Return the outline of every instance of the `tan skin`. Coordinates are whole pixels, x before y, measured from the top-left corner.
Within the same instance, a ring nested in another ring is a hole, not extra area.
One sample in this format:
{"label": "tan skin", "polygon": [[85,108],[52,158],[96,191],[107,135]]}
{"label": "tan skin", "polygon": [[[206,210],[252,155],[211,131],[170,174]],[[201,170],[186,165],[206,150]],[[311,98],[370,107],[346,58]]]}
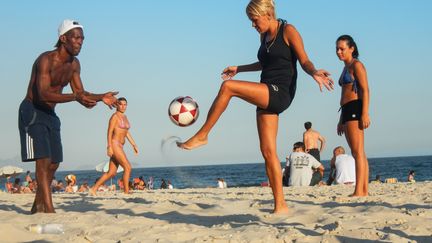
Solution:
{"label": "tan skin", "polygon": [[[117,105],[117,111],[111,116],[108,129],[107,136],[108,145],[107,150],[107,155],[110,157],[109,168],[108,172],[103,174],[101,177],[89,191],[90,195],[96,195],[97,189],[102,185],[109,179],[115,176],[117,173],[118,166],[121,166],[124,170],[123,175],[124,193],[129,195],[129,182],[131,171],[131,165],[123,149],[123,146],[125,143],[126,138],[133,147],[135,155],[139,154],[138,148],[128,129],[118,127],[120,122],[121,122],[120,117],[125,123],[129,123],[126,116],[124,114],[126,110],[127,106],[127,102],[123,100],[120,100]],[[122,146],[119,146],[115,141],[119,142]]]}
{"label": "tan skin", "polygon": [[345,40],[337,41],[336,48],[336,52],[339,59],[344,62],[345,65],[352,77],[358,81],[358,93],[353,92],[353,84],[344,84],[342,87],[342,91],[340,103],[341,106],[353,100],[361,99],[363,107],[361,119],[360,121],[348,121],[343,125],[340,120],[337,127],[337,134],[340,135],[345,134],[346,139],[356,163],[356,184],[354,192],[352,196],[368,196],[369,165],[364,148],[364,129],[368,128],[370,124],[369,109],[369,90],[366,70],[363,64],[352,56],[355,47],[349,47]]}
{"label": "tan skin", "polygon": [[[238,72],[259,71],[263,69],[258,61],[251,64],[239,66],[230,66],[224,69],[222,73],[222,78],[224,81],[209,111],[206,121],[199,131],[192,137],[184,143],[178,143],[179,147],[189,150],[207,144],[209,133],[227,107],[229,102],[232,97],[237,97],[261,108],[267,108],[269,100],[269,92],[266,84],[232,79]],[[260,142],[260,148],[266,164],[266,172],[269,179],[273,194],[275,203],[273,212],[277,214],[288,212],[288,208],[284,199],[282,183],[282,176],[279,159],[277,155],[276,146],[276,140],[278,128],[278,115],[264,111],[259,111],[256,116],[258,133]],[[313,77],[318,84],[321,91],[323,86],[329,90],[333,89],[333,81],[327,71],[323,70],[316,70],[314,66],[306,54],[301,36],[293,25],[286,25],[284,29],[284,39],[287,45],[291,46],[295,53],[304,71]],[[260,33],[261,39],[267,33],[268,41],[275,38],[278,30],[279,23],[272,13],[260,16],[249,16],[253,26]]]}
{"label": "tan skin", "polygon": [[[58,103],[63,103],[75,101],[88,108],[94,107],[98,101],[103,101],[107,106],[111,108],[116,105],[116,100],[115,96],[118,92],[109,92],[102,94],[92,94],[85,91],[80,76],[80,65],[79,60],[75,57],[79,54],[85,37],[81,28],[74,28],[63,35],[59,37],[60,45],[57,49],[43,53],[37,58],[33,65],[31,76],[25,99],[26,99],[37,105],[53,110]],[[36,160],[36,180],[38,185],[33,205],[31,210],[31,214],[40,212],[47,213],[55,213],[52,201],[50,186],[54,175],[59,165],[56,161],[51,161],[51,158],[41,158]],[[73,93],[67,94],[63,94],[63,88],[70,84]]]}
{"label": "tan skin", "polygon": [[309,129],[303,133],[303,141],[305,145],[306,149],[306,152],[309,152],[310,149],[318,148],[318,140],[320,143],[320,147],[319,149],[320,153],[322,152],[325,146],[325,143],[326,141],[324,137],[320,135],[321,134],[311,128]]}

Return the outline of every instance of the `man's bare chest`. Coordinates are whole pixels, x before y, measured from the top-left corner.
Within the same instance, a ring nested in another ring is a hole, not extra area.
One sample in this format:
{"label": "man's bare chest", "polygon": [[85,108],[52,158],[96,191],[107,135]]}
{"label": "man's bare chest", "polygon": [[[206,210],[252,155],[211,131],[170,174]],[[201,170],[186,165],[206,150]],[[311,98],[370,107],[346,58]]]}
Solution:
{"label": "man's bare chest", "polygon": [[52,87],[56,87],[61,86],[63,87],[69,84],[70,81],[72,80],[74,71],[72,65],[68,64],[63,64],[65,65],[57,65],[52,67],[50,72],[51,84]]}

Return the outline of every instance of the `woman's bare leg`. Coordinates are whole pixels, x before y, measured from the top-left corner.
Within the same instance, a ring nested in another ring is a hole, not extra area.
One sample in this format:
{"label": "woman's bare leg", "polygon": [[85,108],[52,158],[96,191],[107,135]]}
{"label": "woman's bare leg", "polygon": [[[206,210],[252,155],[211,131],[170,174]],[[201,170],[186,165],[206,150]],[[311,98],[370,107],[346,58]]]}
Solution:
{"label": "woman's bare leg", "polygon": [[285,201],[283,192],[282,179],[281,166],[276,150],[276,142],[278,127],[278,115],[266,113],[262,111],[257,113],[257,126],[259,135],[261,152],[264,158],[265,162],[267,175],[269,179],[273,194],[274,198],[274,214],[288,213],[288,208]]}
{"label": "woman's bare leg", "polygon": [[209,111],[205,122],[199,131],[192,137],[184,143],[178,142],[177,145],[182,148],[190,150],[198,147],[207,144],[208,136],[211,130],[227,107],[231,98],[234,97],[238,97],[246,101],[259,107],[265,108],[268,106],[269,94],[267,84],[235,80],[225,80],[222,84],[218,93]]}
{"label": "woman's bare leg", "polygon": [[129,194],[129,182],[131,171],[131,166],[121,146],[114,146],[113,149],[113,156],[114,160],[124,169],[122,180],[123,178],[124,188],[124,192],[125,194]]}
{"label": "woman's bare leg", "polygon": [[108,172],[104,173],[95,184],[94,186],[89,189],[89,194],[92,195],[96,195],[96,193],[99,187],[103,184],[109,179],[115,176],[116,175],[119,164],[114,162],[113,158],[111,158],[109,163],[109,167]]}
{"label": "woman's bare leg", "polygon": [[364,149],[364,130],[360,129],[358,121],[348,121],[346,124],[346,128],[345,135],[348,143],[351,149],[351,152],[355,160],[356,174],[356,183],[355,190],[352,196],[368,196],[368,190],[369,170],[368,161]]}

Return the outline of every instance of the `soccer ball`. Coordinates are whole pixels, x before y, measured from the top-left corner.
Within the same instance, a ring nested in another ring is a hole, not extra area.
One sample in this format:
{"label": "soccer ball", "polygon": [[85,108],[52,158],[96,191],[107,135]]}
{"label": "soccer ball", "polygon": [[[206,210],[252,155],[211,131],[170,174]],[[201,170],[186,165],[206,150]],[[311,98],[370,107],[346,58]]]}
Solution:
{"label": "soccer ball", "polygon": [[177,125],[183,127],[191,125],[197,120],[199,114],[199,110],[198,105],[194,99],[188,96],[182,97],[184,96],[182,96],[175,98],[170,104],[168,110],[168,114],[172,122]]}

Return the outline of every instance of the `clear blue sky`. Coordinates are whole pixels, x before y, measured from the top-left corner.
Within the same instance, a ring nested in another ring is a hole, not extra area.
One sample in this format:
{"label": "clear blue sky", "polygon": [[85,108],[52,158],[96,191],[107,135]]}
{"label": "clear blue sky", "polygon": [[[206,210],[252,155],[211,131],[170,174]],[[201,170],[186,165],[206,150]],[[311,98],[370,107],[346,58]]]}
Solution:
{"label": "clear blue sky", "polygon": [[[210,136],[208,145],[193,151],[182,151],[172,147],[163,155],[159,149],[162,138],[172,135],[187,139],[201,126],[221,83],[220,72],[228,65],[248,64],[255,61],[260,38],[244,13],[248,0],[187,1],[72,1],[67,4],[56,1],[16,1],[0,2],[1,55],[0,64],[1,95],[0,100],[2,105],[0,159],[1,164],[19,163],[19,139],[17,125],[17,109],[25,94],[33,62],[40,53],[52,49],[57,39],[57,27],[64,18],[76,19],[84,26],[85,42],[79,57],[82,67],[82,77],[86,90],[97,93],[116,90],[130,101],[127,114],[132,125],[131,131],[142,153],[135,157],[129,144],[125,148],[134,167],[167,166],[229,163],[261,162],[255,118],[255,107],[234,98]],[[343,65],[335,55],[335,39],[342,34],[351,34],[357,42],[361,59],[367,68],[371,93],[370,113],[372,125],[366,132],[366,152],[369,157],[378,157],[432,154],[432,133],[429,129],[432,122],[432,82],[430,78],[432,33],[430,12],[432,4],[429,0],[410,1],[396,0],[371,0],[357,1],[354,5],[342,0],[322,1],[301,1],[279,0],[277,4],[277,15],[295,26],[303,37],[307,53],[316,67],[327,69],[337,81]],[[327,138],[328,144],[322,156],[325,160],[331,157],[331,149],[338,145],[346,145],[345,139],[336,135],[340,93],[339,85],[333,92],[320,93],[317,84],[299,68],[298,86],[295,99],[290,108],[280,116],[278,154],[282,162],[290,152],[293,143],[302,139],[303,123],[311,120],[314,128]],[[89,111],[75,102],[57,105],[56,111],[62,121],[62,135],[65,159],[59,170],[92,169],[97,164],[108,159],[105,154],[107,122],[112,112],[102,104]],[[198,101],[201,111],[198,121],[191,127],[181,128],[172,124],[167,115],[167,106],[173,98],[182,95],[190,95]],[[238,74],[237,79],[259,81],[259,73]]]}

